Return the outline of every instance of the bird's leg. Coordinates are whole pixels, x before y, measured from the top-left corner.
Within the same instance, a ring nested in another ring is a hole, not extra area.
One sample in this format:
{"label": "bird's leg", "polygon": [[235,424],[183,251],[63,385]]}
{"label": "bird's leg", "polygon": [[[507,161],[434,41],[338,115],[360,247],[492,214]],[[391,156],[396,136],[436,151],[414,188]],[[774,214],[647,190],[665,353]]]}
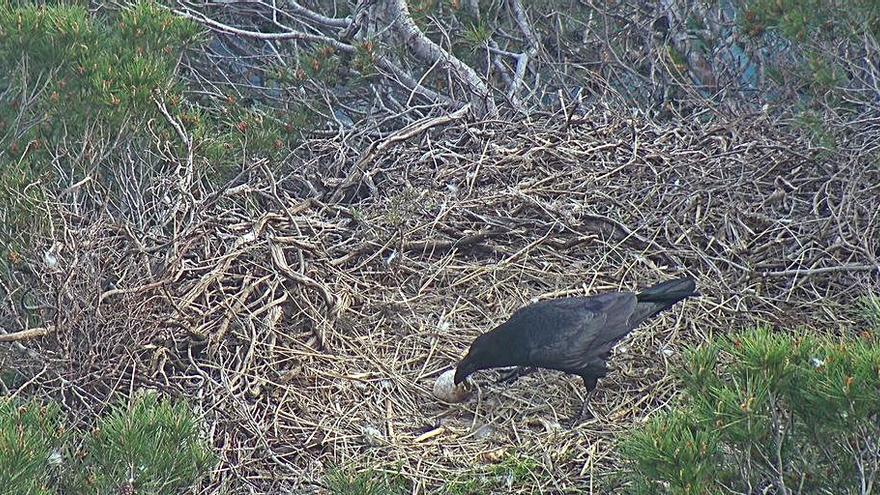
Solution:
{"label": "bird's leg", "polygon": [[503,375],[495,382],[496,384],[505,383],[512,383],[521,377],[535,372],[538,368],[532,368],[516,367],[515,369]]}
{"label": "bird's leg", "polygon": [[567,421],[566,425],[568,429],[573,429],[584,420],[592,418],[592,414],[589,409],[588,404],[588,399],[585,399],[576,413]]}
{"label": "bird's leg", "polygon": [[583,377],[584,383],[587,389],[587,393],[579,410],[569,421],[568,427],[572,429],[584,420],[593,418],[593,414],[589,407],[589,403],[594,393],[598,380],[597,378],[587,377]]}

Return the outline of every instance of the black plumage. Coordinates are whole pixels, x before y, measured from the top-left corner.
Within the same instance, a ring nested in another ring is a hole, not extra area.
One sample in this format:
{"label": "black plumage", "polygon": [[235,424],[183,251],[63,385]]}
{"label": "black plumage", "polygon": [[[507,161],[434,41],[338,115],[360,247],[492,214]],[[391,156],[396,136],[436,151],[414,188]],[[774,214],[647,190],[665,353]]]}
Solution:
{"label": "black plumage", "polygon": [[[655,285],[637,294],[626,292],[607,293],[588,297],[577,297],[540,301],[517,310],[508,321],[476,338],[465,357],[457,366],[454,379],[456,385],[478,370],[515,366],[552,369],[581,376],[589,394],[597,386],[597,381],[608,373],[606,363],[613,347],[631,331],[644,321],[680,301],[695,294],[696,285],[692,278],[680,278]],[[586,402],[575,420],[582,417],[586,407]]]}

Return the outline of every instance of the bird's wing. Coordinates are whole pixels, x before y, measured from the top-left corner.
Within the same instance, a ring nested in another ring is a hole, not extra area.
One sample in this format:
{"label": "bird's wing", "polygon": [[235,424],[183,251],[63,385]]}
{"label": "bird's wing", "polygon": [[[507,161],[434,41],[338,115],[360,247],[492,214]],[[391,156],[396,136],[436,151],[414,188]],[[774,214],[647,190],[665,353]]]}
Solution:
{"label": "bird's wing", "polygon": [[628,334],[634,327],[633,315],[637,307],[638,302],[635,294],[626,292],[603,294],[594,298],[601,306],[601,311],[607,316],[607,321],[593,343],[597,347],[611,347]]}
{"label": "bird's wing", "polygon": [[563,370],[577,370],[593,366],[600,353],[604,355],[612,344],[627,334],[629,330],[629,318],[636,304],[635,294],[614,293],[583,298],[571,298],[547,301],[525,308],[518,323],[529,328],[529,361],[537,366]]}

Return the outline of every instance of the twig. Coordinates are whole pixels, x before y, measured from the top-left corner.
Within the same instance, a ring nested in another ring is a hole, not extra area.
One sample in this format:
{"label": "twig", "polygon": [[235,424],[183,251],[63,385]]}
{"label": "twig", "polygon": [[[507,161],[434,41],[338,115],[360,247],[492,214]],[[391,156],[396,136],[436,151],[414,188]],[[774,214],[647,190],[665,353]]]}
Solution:
{"label": "twig", "polygon": [[279,40],[296,40],[329,45],[335,49],[347,53],[351,53],[355,52],[355,47],[327,36],[311,34],[295,30],[291,30],[281,33],[265,33],[237,28],[210,18],[200,13],[188,10],[186,11],[174,10],[175,13],[183,17],[205,25],[221,32],[255,39],[276,41]]}
{"label": "twig", "polygon": [[804,276],[809,276],[829,273],[844,272],[874,271],[875,270],[880,271],[880,265],[858,264],[849,264],[845,265],[805,269],[795,269],[776,271],[766,271],[758,273],[762,277],[781,277]]}
{"label": "twig", "polygon": [[451,123],[466,116],[470,108],[468,104],[451,114],[420,120],[396,132],[387,138],[380,141],[374,141],[362,155],[355,165],[354,169],[344,181],[339,184],[330,200],[331,203],[339,202],[342,198],[346,189],[361,182],[366,174],[366,168],[370,166],[377,157],[396,144],[403,142],[434,127]]}

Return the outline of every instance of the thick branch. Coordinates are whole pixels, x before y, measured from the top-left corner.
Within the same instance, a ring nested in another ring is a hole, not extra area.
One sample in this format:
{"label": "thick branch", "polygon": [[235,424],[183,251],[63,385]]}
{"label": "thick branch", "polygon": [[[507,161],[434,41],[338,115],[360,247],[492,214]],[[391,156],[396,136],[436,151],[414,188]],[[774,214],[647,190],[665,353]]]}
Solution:
{"label": "thick branch", "polygon": [[55,330],[51,327],[38,327],[9,333],[0,334],[0,342],[12,342],[42,337]]}
{"label": "thick branch", "polygon": [[340,28],[347,28],[351,23],[351,18],[333,18],[322,15],[304,7],[294,0],[288,0],[288,6],[291,12],[305,18],[322,25]]}
{"label": "thick branch", "polygon": [[527,41],[530,48],[529,53],[531,55],[536,55],[539,47],[539,44],[537,38],[534,34],[521,3],[519,0],[509,0],[510,9],[517,26],[523,34]]}
{"label": "thick branch", "polygon": [[407,7],[405,0],[385,0],[386,13],[388,22],[390,22],[392,31],[416,58],[429,65],[439,62],[457,78],[467,89],[471,95],[470,101],[477,115],[481,117],[497,115],[497,109],[491,98],[489,89],[473,69],[435,43],[419,30],[412,18]]}
{"label": "thick branch", "polygon": [[522,105],[519,96],[519,90],[523,83],[530,56],[526,53],[515,53],[500,49],[495,41],[489,42],[489,51],[497,55],[503,55],[513,57],[516,61],[515,71],[512,77],[507,74],[506,69],[497,57],[493,57],[493,62],[504,80],[508,87],[508,91],[507,95],[511,102],[517,109],[521,109]]}

